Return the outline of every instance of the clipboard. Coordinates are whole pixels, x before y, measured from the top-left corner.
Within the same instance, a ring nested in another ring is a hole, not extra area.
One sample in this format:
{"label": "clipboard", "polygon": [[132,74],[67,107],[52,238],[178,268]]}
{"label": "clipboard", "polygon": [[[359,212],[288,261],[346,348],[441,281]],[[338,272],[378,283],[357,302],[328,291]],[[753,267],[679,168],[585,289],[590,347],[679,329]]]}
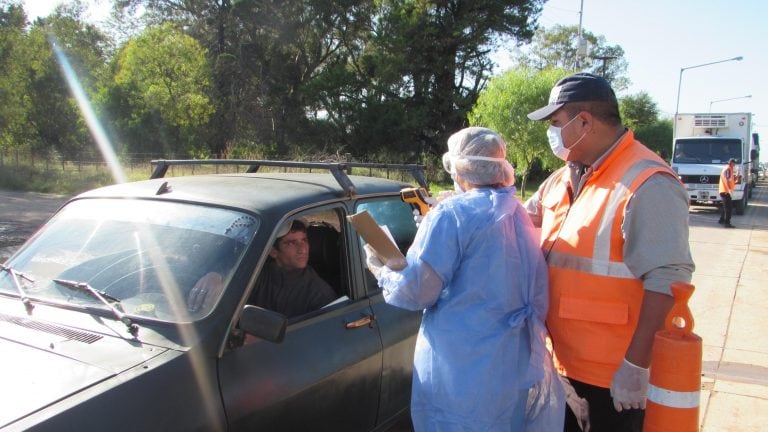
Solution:
{"label": "clipboard", "polygon": [[379,226],[367,210],[347,216],[348,220],[364,239],[373,249],[379,259],[389,268],[395,270],[400,270],[406,267],[406,261],[405,257],[400,251],[386,230],[386,226]]}

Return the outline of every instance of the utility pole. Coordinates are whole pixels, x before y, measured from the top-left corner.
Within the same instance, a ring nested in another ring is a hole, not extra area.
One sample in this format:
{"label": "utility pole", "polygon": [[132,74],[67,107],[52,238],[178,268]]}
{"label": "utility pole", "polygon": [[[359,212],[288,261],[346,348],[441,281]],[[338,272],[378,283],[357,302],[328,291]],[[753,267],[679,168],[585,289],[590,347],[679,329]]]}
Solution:
{"label": "utility pole", "polygon": [[581,66],[582,59],[586,58],[587,52],[587,42],[583,39],[582,34],[583,8],[584,0],[581,0],[579,14],[578,38],[577,43],[577,52],[576,50],[577,58],[576,65],[578,70]]}

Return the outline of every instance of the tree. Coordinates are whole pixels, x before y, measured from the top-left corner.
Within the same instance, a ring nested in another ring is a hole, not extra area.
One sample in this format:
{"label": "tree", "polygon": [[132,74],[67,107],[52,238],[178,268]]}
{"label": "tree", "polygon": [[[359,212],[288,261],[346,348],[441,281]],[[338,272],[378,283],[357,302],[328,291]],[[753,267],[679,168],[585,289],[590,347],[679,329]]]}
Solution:
{"label": "tree", "polygon": [[639,126],[634,132],[636,138],[656,153],[665,160],[670,160],[671,156],[672,136],[673,132],[671,119],[659,119],[651,124]]}
{"label": "tree", "polygon": [[516,167],[517,175],[521,177],[521,194],[525,191],[526,184],[535,161],[539,161],[543,169],[551,169],[562,166],[562,161],[553,155],[548,145],[546,137],[547,123],[534,121],[527,118],[527,114],[546,104],[551,90],[556,82],[568,74],[565,70],[551,69],[539,71],[526,68],[511,69],[500,75],[491,79],[487,89],[481,94],[469,117],[470,123],[475,126],[484,126],[496,131],[507,141],[507,158]]}
{"label": "tree", "polygon": [[640,126],[649,125],[653,124],[658,119],[659,111],[656,104],[647,92],[641,92],[635,95],[629,95],[624,97],[619,100],[619,106],[620,112],[624,125],[632,129],[636,129]]}
{"label": "tree", "polygon": [[577,55],[579,30],[577,26],[568,26],[556,25],[548,29],[542,27],[537,29],[532,42],[525,51],[516,57],[516,61],[521,65],[540,70],[552,68],[557,68],[566,70],[590,72],[605,78],[617,92],[624,90],[629,86],[630,82],[626,75],[627,63],[624,57],[624,50],[618,45],[607,45],[604,35],[597,36],[588,31],[582,29],[582,38],[587,42],[590,49],[586,58],[582,59]]}
{"label": "tree", "polygon": [[327,122],[333,125],[340,140],[345,140],[345,150],[357,156],[367,155],[386,160],[393,158],[409,161],[433,162],[445,149],[445,141],[449,135],[467,124],[466,116],[487,82],[492,66],[488,54],[502,36],[528,40],[532,34],[542,1],[434,1],[410,0],[406,1],[379,1],[370,19],[359,21],[369,25],[368,31],[359,40],[346,39],[338,61],[326,68],[305,88],[316,111],[327,113]]}
{"label": "tree", "polygon": [[[487,82],[492,67],[488,55],[501,36],[530,40],[544,0],[433,0],[281,0],[118,0],[118,7],[128,10],[142,5],[153,22],[163,19],[180,23],[207,48],[214,71],[214,94],[217,117],[224,116],[237,128],[233,141],[253,141],[267,145],[281,155],[299,146],[349,152],[362,156],[369,153],[389,154],[402,149],[408,157],[421,154],[423,149],[432,154],[441,152],[446,136],[466,124],[466,114]],[[216,127],[220,135],[231,134]]]}
{"label": "tree", "polygon": [[64,76],[65,72],[53,53],[52,44],[56,44],[71,66],[72,79],[79,81],[87,98],[92,99],[100,82],[105,79],[107,38],[95,26],[85,23],[82,17],[84,7],[78,0],[66,5],[59,5],[52,14],[33,23],[24,43],[25,67],[23,72],[29,84],[25,97],[27,101],[27,126],[30,130],[28,146],[36,152],[45,153],[54,151],[67,158],[97,157],[96,146]]}
{"label": "tree", "polygon": [[114,83],[108,90],[104,100],[119,120],[119,128],[126,137],[132,150],[158,155],[163,153],[190,155],[207,154],[208,148],[204,138],[205,128],[214,110],[209,97],[211,72],[204,50],[194,39],[177,30],[171,23],[151,28],[127,43],[119,52],[115,60]]}
{"label": "tree", "polygon": [[24,50],[25,30],[27,18],[21,5],[16,3],[0,4],[0,149],[20,146],[24,143],[29,141],[29,128],[27,128],[27,114],[29,107],[29,100],[26,96],[29,88],[29,83],[25,71],[28,58]]}
{"label": "tree", "polygon": [[669,159],[672,139],[672,127],[671,120],[663,120],[659,119],[659,111],[657,105],[647,92],[641,92],[635,95],[631,95],[624,97],[619,100],[619,106],[623,124],[627,127],[633,130],[636,138],[665,159]]}

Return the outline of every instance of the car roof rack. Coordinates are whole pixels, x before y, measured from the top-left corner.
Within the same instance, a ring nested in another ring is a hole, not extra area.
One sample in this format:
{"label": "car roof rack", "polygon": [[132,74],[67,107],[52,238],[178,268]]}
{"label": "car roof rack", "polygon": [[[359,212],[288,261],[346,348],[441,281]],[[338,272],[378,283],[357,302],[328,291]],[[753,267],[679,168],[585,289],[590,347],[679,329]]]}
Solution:
{"label": "car roof rack", "polygon": [[164,178],[169,167],[173,165],[248,165],[247,173],[255,173],[263,166],[274,167],[312,169],[329,170],[345,192],[351,196],[355,194],[355,187],[348,176],[353,168],[368,168],[370,173],[374,169],[405,171],[409,172],[421,187],[428,189],[425,173],[425,166],[417,164],[398,164],[376,163],[344,162],[332,163],[316,162],[282,161],[235,159],[190,159],[188,160],[152,160],[151,164],[155,167],[151,175],[150,179]]}

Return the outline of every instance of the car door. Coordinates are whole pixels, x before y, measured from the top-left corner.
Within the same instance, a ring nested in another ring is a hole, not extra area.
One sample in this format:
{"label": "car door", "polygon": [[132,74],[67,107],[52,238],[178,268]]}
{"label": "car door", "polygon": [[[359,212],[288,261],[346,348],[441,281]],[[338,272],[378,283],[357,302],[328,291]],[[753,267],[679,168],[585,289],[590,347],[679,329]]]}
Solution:
{"label": "car door", "polygon": [[285,336],[281,343],[275,343],[249,336],[242,346],[226,351],[220,360],[219,373],[222,396],[231,430],[295,431],[300,430],[327,431],[360,431],[372,429],[375,425],[379,399],[382,357],[381,343],[375,323],[374,314],[367,298],[351,290],[348,249],[350,240],[342,219],[344,215],[342,208],[333,208],[333,214],[337,217],[342,255],[340,277],[348,298],[319,310],[289,320]]}
{"label": "car door", "polygon": [[[380,403],[379,408],[379,423],[384,422],[410,406],[413,358],[416,339],[422,316],[422,311],[410,311],[388,305],[384,300],[382,291],[373,275],[366,268],[363,273],[366,288],[381,336],[383,348],[383,366]],[[405,254],[413,241],[416,231],[411,207],[396,196],[395,197],[361,200],[356,205],[356,212],[367,210],[379,225],[386,225],[401,252]],[[362,251],[363,239],[358,234],[355,246]]]}

